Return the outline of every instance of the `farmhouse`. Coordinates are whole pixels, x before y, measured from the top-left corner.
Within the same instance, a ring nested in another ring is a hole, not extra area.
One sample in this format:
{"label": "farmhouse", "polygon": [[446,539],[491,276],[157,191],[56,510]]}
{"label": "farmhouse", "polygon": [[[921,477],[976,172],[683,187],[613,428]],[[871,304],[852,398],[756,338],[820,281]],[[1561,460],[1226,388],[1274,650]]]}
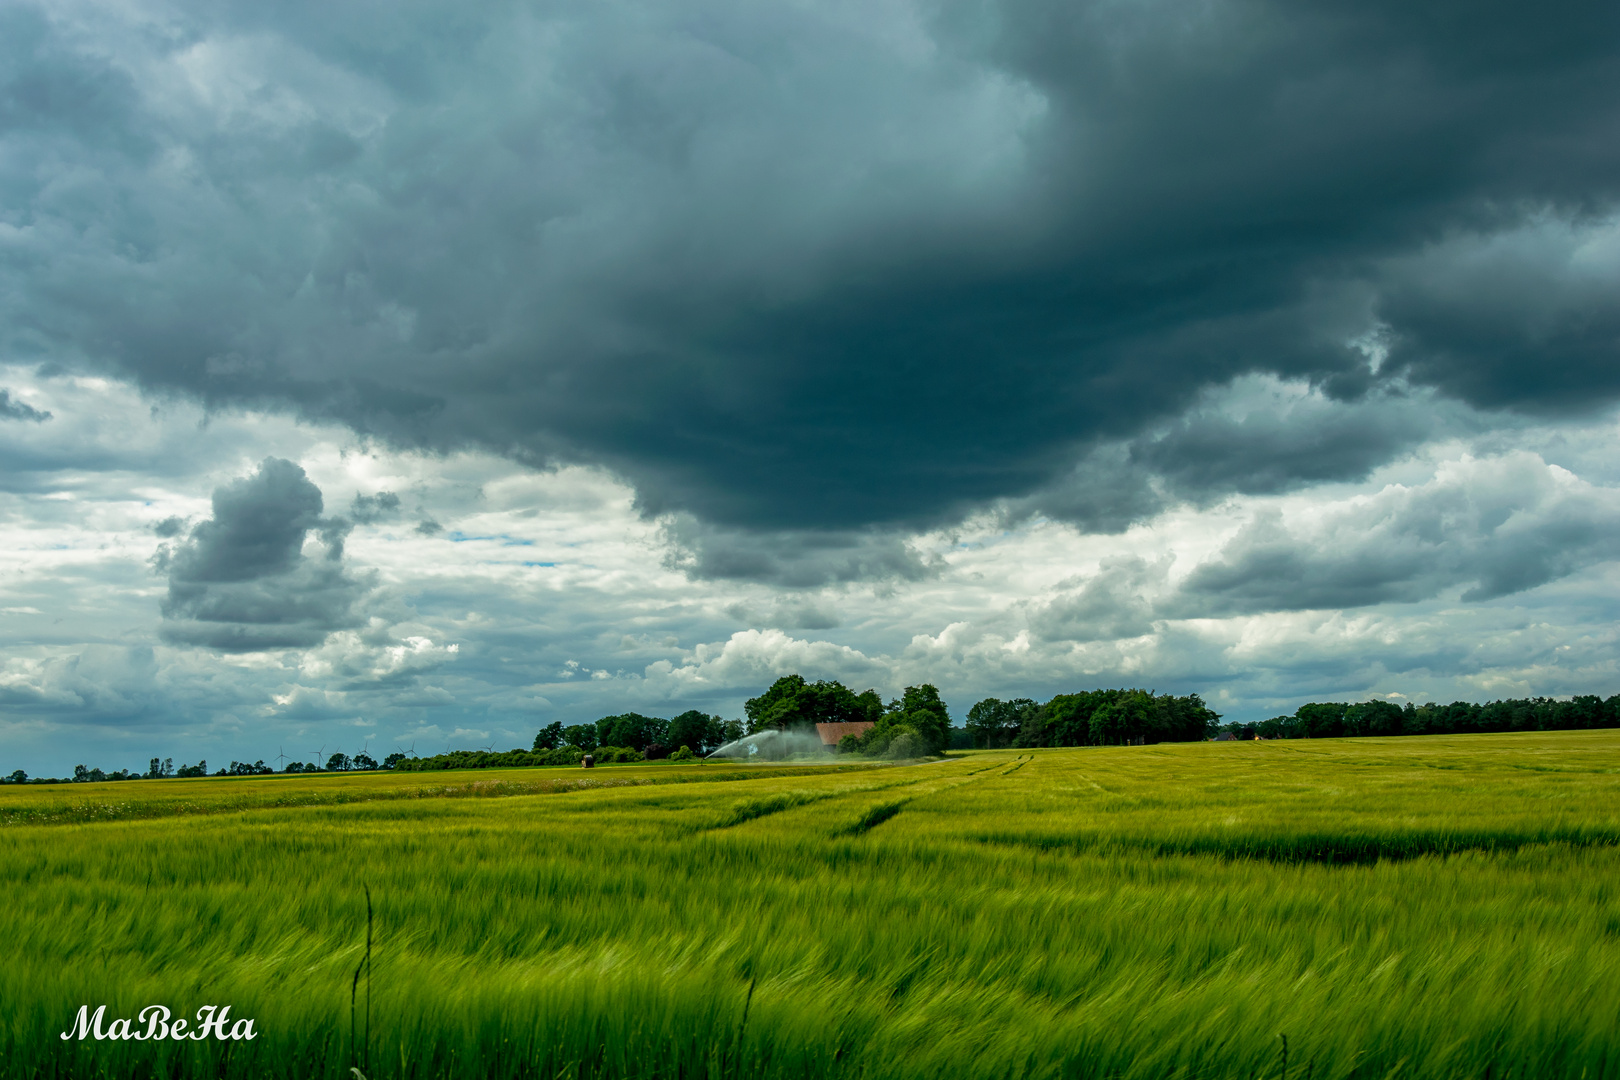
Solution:
{"label": "farmhouse", "polygon": [[838,722],[816,723],[816,731],[825,748],[836,749],[844,735],[852,734],[859,737],[874,726],[874,722]]}

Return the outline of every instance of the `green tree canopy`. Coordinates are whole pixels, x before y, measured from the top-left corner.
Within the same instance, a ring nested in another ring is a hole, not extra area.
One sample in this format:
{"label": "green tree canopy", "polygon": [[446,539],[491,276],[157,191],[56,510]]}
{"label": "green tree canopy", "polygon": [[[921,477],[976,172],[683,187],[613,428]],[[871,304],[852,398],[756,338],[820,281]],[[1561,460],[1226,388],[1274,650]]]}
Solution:
{"label": "green tree canopy", "polygon": [[1310,703],[1300,707],[1296,714],[1303,727],[1305,736],[1314,738],[1339,737],[1345,734],[1344,725],[1344,718],[1347,707],[1344,703]]}
{"label": "green tree canopy", "polygon": [[654,743],[663,743],[668,721],[632,712],[618,715],[603,717],[596,722],[597,746],[627,747],[641,752]]}
{"label": "green tree canopy", "polygon": [[1349,706],[1344,713],[1344,734],[1354,736],[1380,736],[1399,735],[1403,733],[1403,716],[1401,707],[1387,700],[1372,700]]}
{"label": "green tree canopy", "polygon": [[724,737],[724,723],[719,716],[706,714],[698,710],[688,710],[671,719],[668,723],[667,734],[667,744],[675,749],[685,745],[698,755],[705,754],[728,741]]}
{"label": "green tree canopy", "polygon": [[563,733],[563,745],[577,747],[587,752],[591,752],[600,744],[598,738],[598,728],[596,724],[583,724],[566,727]]}
{"label": "green tree canopy", "polygon": [[[1101,689],[1055,696],[1022,726],[1017,746],[1073,746],[1093,744],[1098,741],[1094,728],[1094,720],[1098,711],[1112,706],[1126,691],[1114,689]],[[1109,730],[1112,721],[1104,720],[1104,729]]]}
{"label": "green tree canopy", "polygon": [[947,709],[936,687],[931,684],[905,687],[900,699],[890,705],[889,710],[898,724],[909,727],[926,743],[930,753],[938,753],[949,746],[951,721]]}
{"label": "green tree canopy", "polygon": [[968,711],[966,725],[975,746],[981,748],[1000,748],[1010,746],[1017,737],[1027,717],[1040,711],[1040,707],[1035,701],[1025,698],[1004,701],[994,698],[987,698],[977,703]]}
{"label": "green tree canopy", "polygon": [[749,734],[767,730],[802,730],[823,722],[845,722],[876,721],[883,713],[882,703],[873,689],[856,694],[839,682],[826,680],[809,683],[799,674],[780,677],[761,695],[745,702]]}
{"label": "green tree canopy", "polygon": [[[916,743],[905,743],[909,747],[920,747],[927,753],[937,753],[949,747],[950,738],[950,721],[948,713],[936,687],[929,684],[905,688],[901,698],[891,701],[876,721],[875,726],[860,736],[859,749],[867,755],[881,755],[889,752],[891,745],[905,736],[912,736]],[[903,756],[915,756],[908,748]]]}

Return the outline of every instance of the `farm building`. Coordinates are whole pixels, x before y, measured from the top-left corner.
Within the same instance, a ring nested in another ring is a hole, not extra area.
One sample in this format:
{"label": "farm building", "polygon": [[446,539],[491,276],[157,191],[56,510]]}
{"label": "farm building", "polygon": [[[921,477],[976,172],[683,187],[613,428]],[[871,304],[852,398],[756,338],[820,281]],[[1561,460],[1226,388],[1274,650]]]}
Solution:
{"label": "farm building", "polygon": [[843,736],[851,734],[860,736],[873,727],[875,723],[869,722],[841,722],[819,723],[815,725],[819,737],[825,748],[836,749]]}

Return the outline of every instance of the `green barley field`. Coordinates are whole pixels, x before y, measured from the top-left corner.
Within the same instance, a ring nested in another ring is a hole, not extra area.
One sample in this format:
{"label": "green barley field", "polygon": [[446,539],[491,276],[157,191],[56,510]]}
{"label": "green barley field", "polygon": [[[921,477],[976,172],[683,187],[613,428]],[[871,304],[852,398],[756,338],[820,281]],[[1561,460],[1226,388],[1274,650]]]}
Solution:
{"label": "green barley field", "polygon": [[[671,766],[180,780],[0,789],[0,1073],[9,1077],[345,1077],[679,1077],[1620,1078],[1620,731],[1588,732],[979,752],[903,766]],[[126,1018],[153,1004],[187,1015],[214,1004],[255,1021],[252,1041],[63,1041],[81,1005]],[[367,888],[373,912],[367,977]]]}

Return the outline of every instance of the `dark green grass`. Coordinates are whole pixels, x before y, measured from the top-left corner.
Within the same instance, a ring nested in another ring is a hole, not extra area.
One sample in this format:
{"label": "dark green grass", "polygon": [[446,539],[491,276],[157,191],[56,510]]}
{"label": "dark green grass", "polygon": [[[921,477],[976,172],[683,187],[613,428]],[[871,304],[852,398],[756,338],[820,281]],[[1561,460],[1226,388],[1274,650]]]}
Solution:
{"label": "dark green grass", "polygon": [[[9,946],[0,973],[0,1073],[9,1076],[349,1076],[351,1034],[370,1077],[1282,1077],[1284,1035],[1290,1077],[1620,1077],[1620,732],[1564,734],[1158,747],[968,755],[950,762],[854,773],[771,772],[733,783],[638,785],[479,798],[393,796],[367,801],[164,814],[93,823],[13,824],[0,829],[0,930]],[[230,1045],[64,1042],[57,1037],[82,1003],[130,1016],[139,1006],[225,1004],[258,1021],[259,1038]],[[376,904],[371,1033],[349,1031],[350,991],[366,935],[366,884]],[[5,791],[5,810],[39,793]]]}

